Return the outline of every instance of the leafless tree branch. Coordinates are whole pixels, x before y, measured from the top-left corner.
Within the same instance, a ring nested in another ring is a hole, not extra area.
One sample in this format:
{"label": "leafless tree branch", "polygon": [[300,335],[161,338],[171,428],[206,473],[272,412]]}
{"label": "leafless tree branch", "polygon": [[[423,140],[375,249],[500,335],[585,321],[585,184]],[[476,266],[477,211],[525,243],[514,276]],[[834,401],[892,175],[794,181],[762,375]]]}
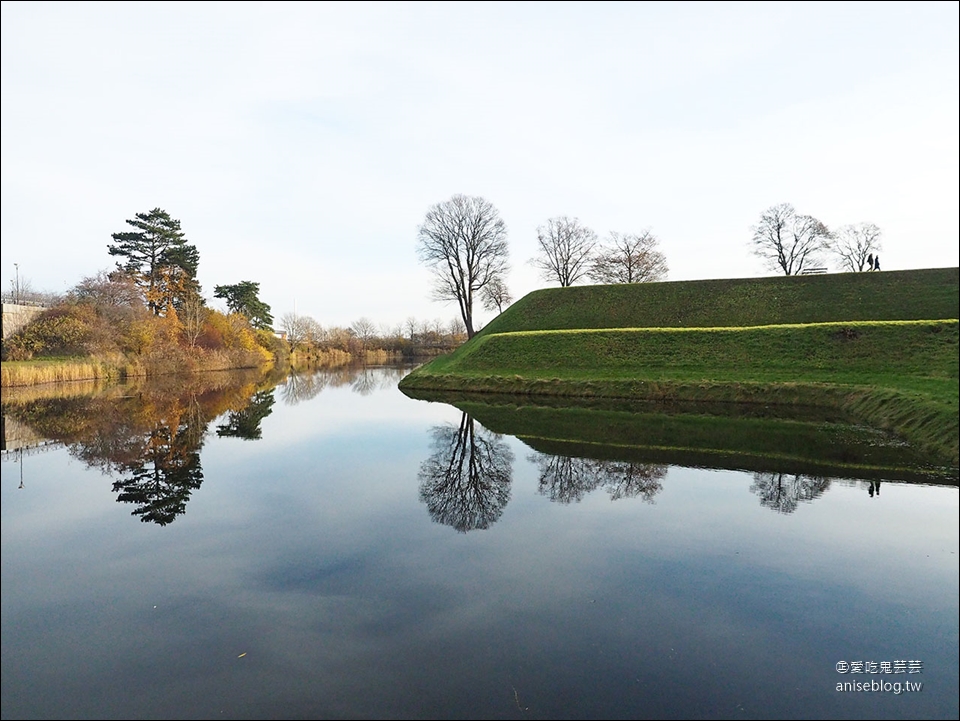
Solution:
{"label": "leafless tree branch", "polygon": [[549,281],[558,281],[562,287],[571,286],[587,274],[592,252],[598,240],[594,231],[582,225],[578,219],[559,216],[548,220],[546,224],[537,228],[539,252],[530,262],[540,270],[542,279]]}
{"label": "leafless tree branch", "polygon": [[593,281],[600,284],[630,283],[659,281],[666,278],[668,271],[665,255],[658,250],[659,239],[647,229],[638,234],[627,234],[612,232],[607,242],[598,249],[588,273]]}
{"label": "leafless tree branch", "polygon": [[434,297],[439,300],[457,302],[469,338],[474,336],[473,308],[477,294],[497,279],[502,279],[508,269],[507,229],[498,212],[490,202],[480,197],[454,195],[451,199],[431,207],[418,231],[418,254],[421,261],[434,272]]}
{"label": "leafless tree branch", "polygon": [[863,272],[868,263],[868,259],[882,249],[880,228],[872,223],[862,223],[843,226],[835,233],[830,246],[831,251],[838,259],[842,269],[854,272]]}
{"label": "leafless tree branch", "polygon": [[782,270],[786,276],[800,273],[803,269],[821,262],[821,253],[828,250],[832,235],[827,226],[812,216],[798,215],[792,205],[785,203],[774,206],[764,211],[758,224],[753,227],[753,237],[751,242],[754,254],[763,259],[770,268]]}

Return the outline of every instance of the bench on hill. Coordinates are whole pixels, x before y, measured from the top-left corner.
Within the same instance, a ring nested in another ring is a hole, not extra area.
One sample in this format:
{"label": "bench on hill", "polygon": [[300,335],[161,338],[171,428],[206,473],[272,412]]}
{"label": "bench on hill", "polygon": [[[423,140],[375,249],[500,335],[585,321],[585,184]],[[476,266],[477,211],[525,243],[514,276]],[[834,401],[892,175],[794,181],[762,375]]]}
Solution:
{"label": "bench on hill", "polygon": [[827,267],[811,267],[809,268],[805,268],[798,272],[799,275],[822,274],[827,274]]}

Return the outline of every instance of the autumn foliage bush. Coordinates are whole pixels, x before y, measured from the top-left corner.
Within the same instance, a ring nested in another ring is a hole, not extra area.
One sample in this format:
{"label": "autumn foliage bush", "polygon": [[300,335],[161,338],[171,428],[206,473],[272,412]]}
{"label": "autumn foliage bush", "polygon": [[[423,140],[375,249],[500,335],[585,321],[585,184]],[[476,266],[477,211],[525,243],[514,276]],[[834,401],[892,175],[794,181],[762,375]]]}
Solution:
{"label": "autumn foliage bush", "polygon": [[67,305],[55,307],[40,314],[30,323],[4,343],[4,360],[26,360],[38,355],[59,356],[84,354],[86,343],[91,335],[91,329],[95,316],[88,307]]}
{"label": "autumn foliage bush", "polygon": [[138,299],[124,298],[117,303],[112,295],[101,294],[72,294],[66,300],[43,313],[3,342],[3,359],[8,361],[71,357],[85,357],[137,369],[146,375],[264,366],[282,352],[282,342],[269,332],[253,329],[242,314],[225,314],[206,307],[192,333],[174,308],[170,307],[164,315],[155,315]]}

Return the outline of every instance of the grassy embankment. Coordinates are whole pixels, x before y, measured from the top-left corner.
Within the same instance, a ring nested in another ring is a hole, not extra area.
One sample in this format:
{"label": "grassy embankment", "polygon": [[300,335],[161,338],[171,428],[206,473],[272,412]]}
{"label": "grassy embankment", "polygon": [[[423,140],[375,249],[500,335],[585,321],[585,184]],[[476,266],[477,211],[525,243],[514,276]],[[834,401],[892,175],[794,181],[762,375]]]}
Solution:
{"label": "grassy embankment", "polygon": [[76,356],[72,357],[52,357],[21,361],[4,361],[0,367],[0,384],[4,389],[53,383],[88,381],[114,382],[134,378],[167,374],[188,375],[199,372],[209,373],[226,370],[247,370],[251,368],[269,369],[272,365],[265,355],[254,352],[228,354],[224,353],[208,353],[185,368],[182,363],[168,367],[152,365],[113,354],[109,357]]}
{"label": "grassy embankment", "polygon": [[106,381],[137,375],[123,361],[112,362],[88,358],[48,358],[28,361],[4,361],[0,369],[0,384],[5,389],[13,387],[26,386],[62,382],[73,382],[93,380]]}
{"label": "grassy embankment", "polygon": [[523,297],[456,352],[426,364],[404,378],[399,387],[408,394],[420,398],[436,392],[474,392],[579,398],[617,398],[669,402],[686,401],[758,404],[793,409],[804,406],[828,409],[882,430],[892,431],[946,463],[958,465],[958,268],[660,283],[540,290]]}

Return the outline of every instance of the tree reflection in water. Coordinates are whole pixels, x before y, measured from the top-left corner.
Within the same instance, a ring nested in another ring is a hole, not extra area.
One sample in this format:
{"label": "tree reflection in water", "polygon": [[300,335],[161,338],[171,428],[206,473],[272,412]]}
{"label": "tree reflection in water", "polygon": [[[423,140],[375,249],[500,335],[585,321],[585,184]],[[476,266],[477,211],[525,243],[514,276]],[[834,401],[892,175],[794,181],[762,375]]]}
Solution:
{"label": "tree reflection in water", "polygon": [[292,369],[279,388],[280,396],[285,405],[293,405],[313,399],[326,388],[350,387],[352,391],[364,396],[378,390],[395,388],[399,381],[408,370],[407,366],[382,366],[344,365],[343,366],[299,369]]}
{"label": "tree reflection in water", "polygon": [[780,513],[788,514],[794,512],[801,502],[809,502],[821,496],[830,486],[830,479],[816,476],[806,476],[799,474],[795,474],[768,472],[756,472],[750,490],[759,496],[761,505],[772,509]]}
{"label": "tree reflection in water", "polygon": [[373,372],[370,368],[364,366],[358,370],[351,383],[351,390],[363,396],[367,396],[379,389],[380,385],[379,374]]}
{"label": "tree reflection in water", "polygon": [[450,526],[462,533],[473,530],[487,528],[499,519],[509,500],[511,491],[513,454],[500,435],[489,431],[464,412],[459,425],[445,424],[431,429],[433,452],[421,465],[419,474],[420,486],[420,499],[426,504],[432,520]]}
{"label": "tree reflection in water", "polygon": [[284,404],[291,406],[313,399],[334,380],[332,373],[323,373],[314,371],[308,372],[293,370],[279,387],[280,396]]}
{"label": "tree reflection in water", "polygon": [[654,503],[654,498],[662,489],[662,480],[667,474],[668,466],[627,461],[616,461],[564,456],[535,452],[527,458],[539,467],[539,492],[554,501],[562,503],[580,502],[591,491],[603,487],[613,500],[638,497],[649,503]]}
{"label": "tree reflection in water", "polygon": [[119,502],[137,504],[131,515],[140,516],[142,522],[153,522],[162,526],[170,523],[185,512],[187,503],[192,492],[200,487],[203,480],[199,451],[206,426],[202,424],[198,438],[196,428],[189,425],[177,427],[175,431],[169,426],[159,425],[149,435],[145,454],[135,464],[124,464],[116,469],[117,474],[130,476],[114,482],[113,488]]}
{"label": "tree reflection in water", "polygon": [[221,437],[236,437],[248,440],[259,440],[262,436],[261,421],[272,412],[272,407],[275,401],[273,388],[256,392],[248,405],[242,410],[228,412],[227,423],[217,426],[217,435]]}
{"label": "tree reflection in water", "polygon": [[346,387],[364,396],[379,387],[394,387],[406,371],[404,367],[375,369],[354,365],[334,368],[318,367],[305,372],[233,372],[143,380],[86,390],[63,388],[4,394],[3,413],[29,428],[38,437],[66,445],[72,456],[112,477],[118,502],[136,504],[132,513],[143,521],[166,525],[184,513],[191,494],[204,482],[200,454],[210,423],[227,414],[216,428],[217,436],[254,440],[262,438],[261,421],[272,413],[277,383],[284,403],[290,406],[314,398],[326,387]]}
{"label": "tree reflection in water", "polygon": [[119,502],[136,505],[132,513],[143,521],[166,525],[184,513],[190,496],[204,482],[200,454],[209,424],[216,418],[227,412],[227,424],[218,427],[218,434],[253,439],[261,437],[260,423],[270,412],[274,401],[272,388],[263,388],[264,378],[242,374],[227,374],[221,376],[132,383],[113,387],[92,396],[40,398],[27,403],[5,405],[4,412],[16,417],[44,437],[65,444],[70,455],[114,478],[112,487]]}
{"label": "tree reflection in water", "polygon": [[[201,486],[203,477],[200,455],[210,421],[227,411],[227,423],[217,427],[217,435],[259,440],[262,434],[260,423],[270,412],[274,401],[272,388],[256,391],[252,385],[242,387],[202,391],[177,395],[158,395],[140,407],[148,427],[132,432],[131,437],[141,450],[135,457],[122,459],[107,456],[97,459],[86,456],[87,462],[120,477],[112,484],[119,502],[135,504],[132,515],[139,516],[141,521],[167,525],[184,513],[191,494]],[[71,448],[71,453],[82,454],[86,444],[79,442]]]}

